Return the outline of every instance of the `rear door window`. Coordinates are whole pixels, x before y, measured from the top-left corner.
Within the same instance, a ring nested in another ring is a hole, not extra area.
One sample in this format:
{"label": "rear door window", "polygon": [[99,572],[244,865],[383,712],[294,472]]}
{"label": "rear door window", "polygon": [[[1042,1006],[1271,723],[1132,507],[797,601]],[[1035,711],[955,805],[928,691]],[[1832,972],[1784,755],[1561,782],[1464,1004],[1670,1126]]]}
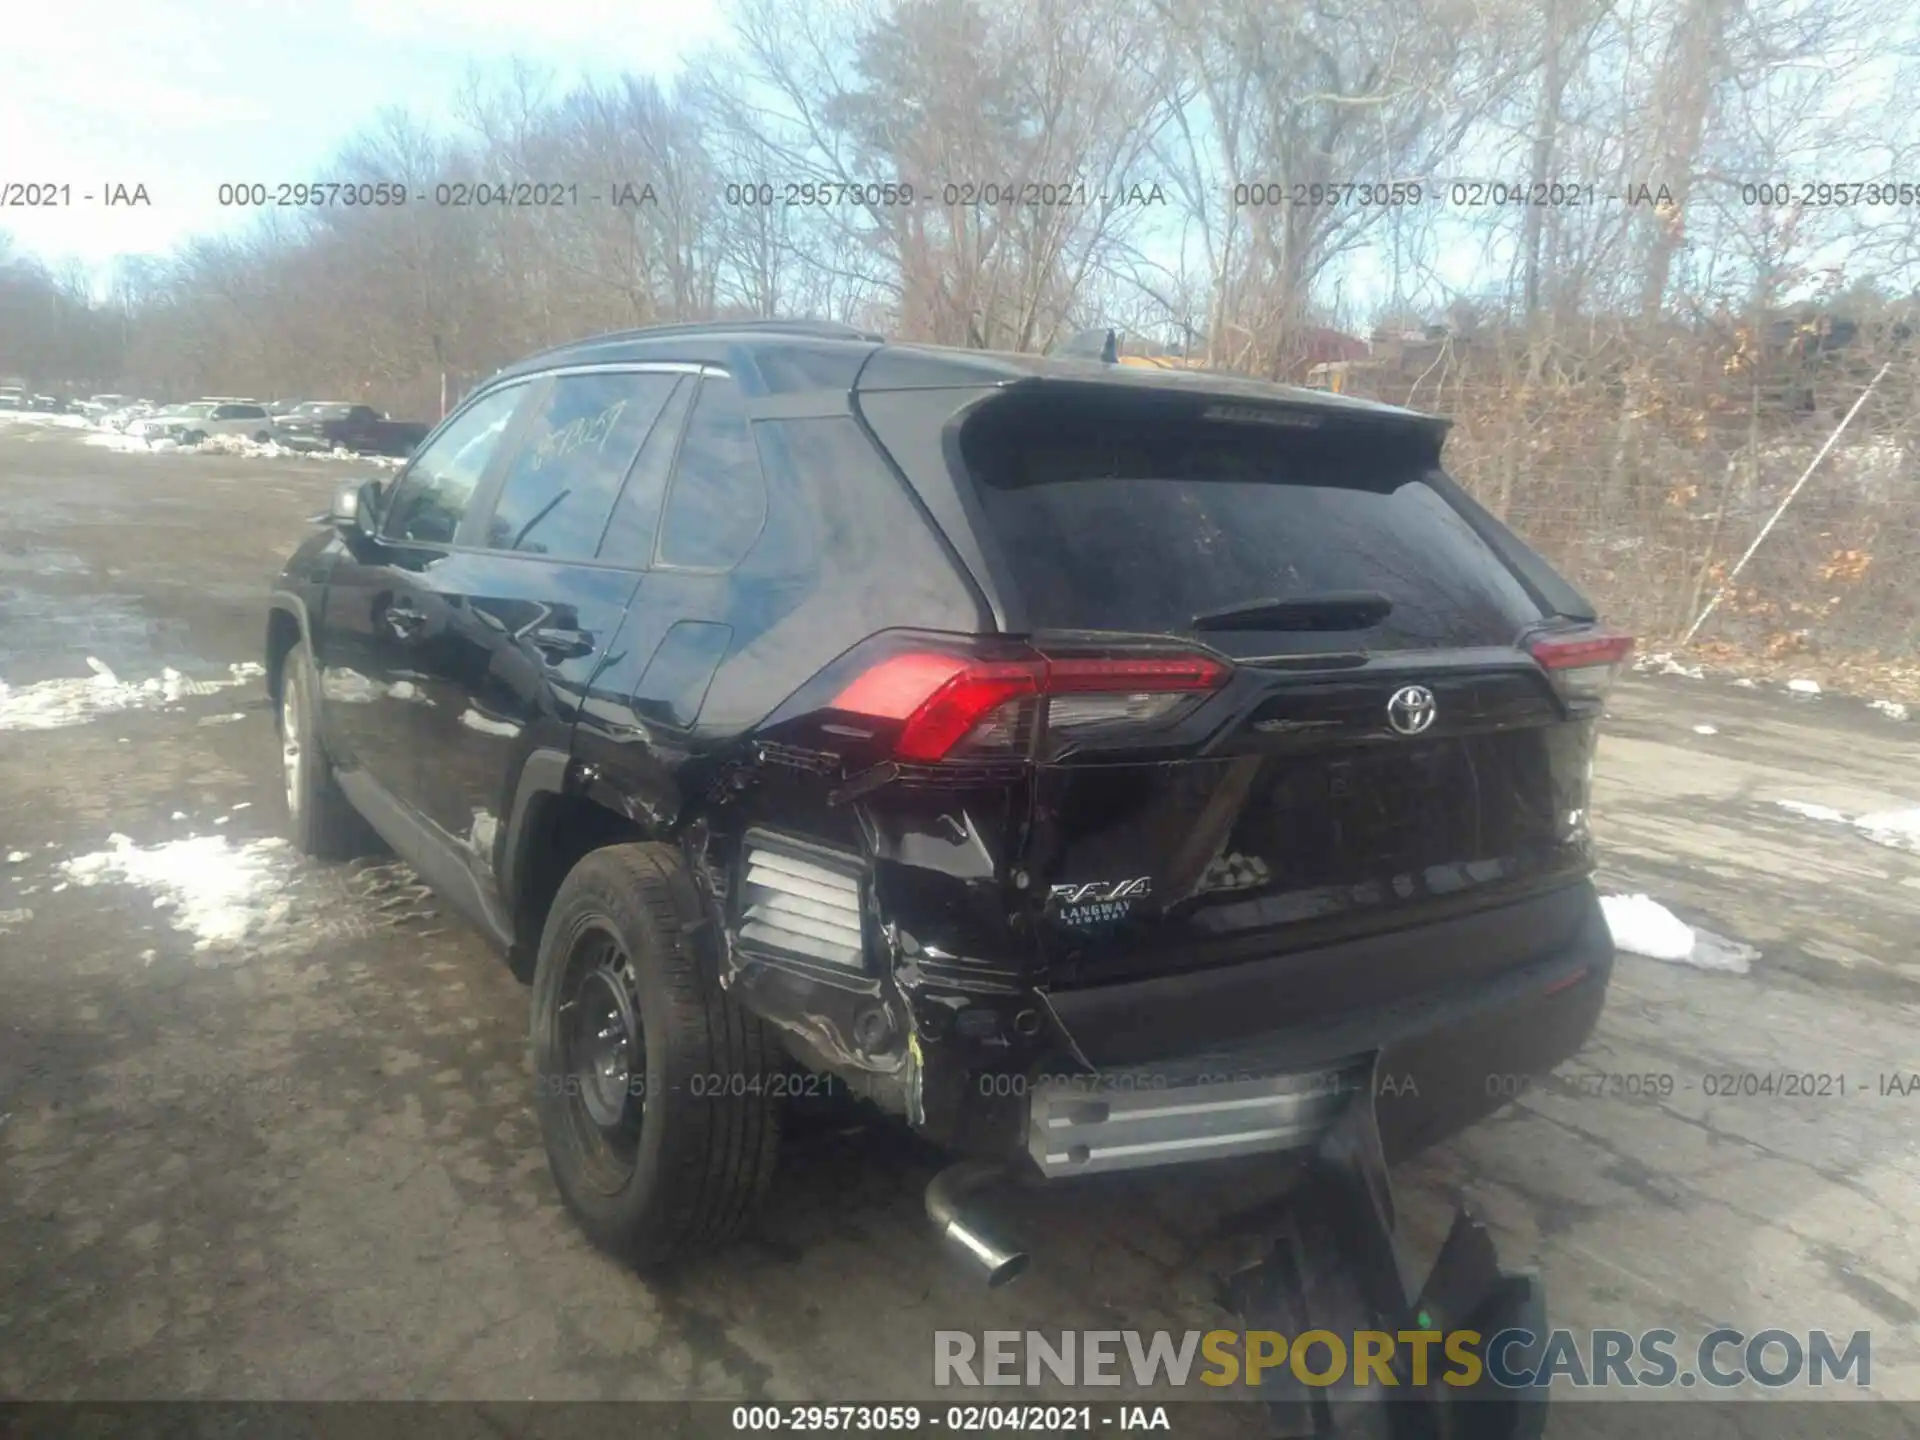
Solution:
{"label": "rear door window", "polygon": [[644,568],[652,564],[661,509],[679,438],[697,381],[681,380],[674,389],[641,448],[639,456],[631,468],[603,536],[597,558],[621,565]]}
{"label": "rear door window", "polygon": [[558,377],[523,428],[481,542],[488,548],[569,559],[594,557],[621,485],[679,378],[670,374],[613,372]]}
{"label": "rear door window", "polygon": [[1392,602],[1384,618],[1317,619],[1318,643],[1386,650],[1511,644],[1522,627],[1541,618],[1541,608],[1453,507],[1423,479],[1435,464],[1431,445],[1351,422],[1312,429],[1198,419],[1187,409],[1154,417],[1154,406],[1108,400],[1020,407],[998,418],[990,406],[972,422],[962,442],[985,518],[1036,627],[1194,635],[1196,618],[1251,606],[1373,594]]}
{"label": "rear door window", "polygon": [[759,536],[767,515],[767,492],[743,396],[733,379],[711,375],[701,382],[676,464],[661,523],[656,563],[664,566],[715,571],[729,570],[744,558]]}

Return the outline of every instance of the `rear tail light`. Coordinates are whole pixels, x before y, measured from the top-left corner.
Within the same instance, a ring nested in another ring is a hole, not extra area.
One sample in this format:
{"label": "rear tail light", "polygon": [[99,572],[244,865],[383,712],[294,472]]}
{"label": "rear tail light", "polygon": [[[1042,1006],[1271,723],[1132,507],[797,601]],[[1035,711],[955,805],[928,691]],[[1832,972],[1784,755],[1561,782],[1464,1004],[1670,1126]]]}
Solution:
{"label": "rear tail light", "polygon": [[1602,701],[1633,648],[1634,638],[1619,631],[1584,629],[1536,637],[1529,647],[1531,655],[1548,673],[1559,692],[1570,701]]}
{"label": "rear tail light", "polygon": [[835,710],[902,723],[892,749],[900,759],[927,763],[953,758],[1018,754],[1030,740],[1040,705],[1044,702],[1049,729],[1069,729],[1113,722],[1162,720],[1190,700],[1225,683],[1230,667],[1216,658],[1195,654],[1090,658],[1049,657],[991,660],[928,652],[910,652],[889,657],[854,678],[830,704]]}

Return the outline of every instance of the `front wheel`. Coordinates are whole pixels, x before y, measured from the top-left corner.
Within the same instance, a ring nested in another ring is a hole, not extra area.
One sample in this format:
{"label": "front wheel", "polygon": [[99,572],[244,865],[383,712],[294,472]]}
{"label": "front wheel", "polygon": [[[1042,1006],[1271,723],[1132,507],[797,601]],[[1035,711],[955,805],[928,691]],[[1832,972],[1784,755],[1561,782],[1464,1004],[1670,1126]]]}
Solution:
{"label": "front wheel", "polygon": [[256,432],[253,438],[256,443],[263,445],[269,444],[272,439],[271,433],[266,431]]}
{"label": "front wheel", "polygon": [[305,643],[297,643],[284,657],[281,670],[277,724],[280,739],[284,789],[293,843],[304,854],[331,860],[349,859],[374,849],[370,829],[342,792],[319,740],[318,681]]}
{"label": "front wheel", "polygon": [[182,443],[188,445],[199,445],[207,439],[206,432],[199,430],[190,430],[182,436]]}
{"label": "front wheel", "polygon": [[703,912],[700,895],[671,848],[655,844],[625,844],[594,851],[577,864],[560,887],[544,928],[534,976],[531,1037],[536,1107],[552,1172],[563,1200],[596,1245],[640,1267],[651,1266],[717,1247],[749,1220],[771,1177],[777,1149],[779,1111],[768,1082],[781,1066],[760,1022],[724,992],[692,941]]}

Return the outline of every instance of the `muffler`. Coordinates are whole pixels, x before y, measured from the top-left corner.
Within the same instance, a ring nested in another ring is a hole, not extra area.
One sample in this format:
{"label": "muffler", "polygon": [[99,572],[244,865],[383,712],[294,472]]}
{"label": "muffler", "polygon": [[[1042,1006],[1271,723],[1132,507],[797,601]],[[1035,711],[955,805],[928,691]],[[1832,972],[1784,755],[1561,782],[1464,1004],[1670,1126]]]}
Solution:
{"label": "muffler", "polygon": [[1005,1167],[986,1161],[961,1161],[939,1172],[925,1189],[926,1212],[938,1230],[943,1241],[974,1264],[985,1269],[988,1287],[998,1288],[1018,1278],[1027,1269],[1030,1257],[1026,1252],[1004,1246],[965,1215],[963,1208],[969,1197],[988,1184],[1004,1178]]}

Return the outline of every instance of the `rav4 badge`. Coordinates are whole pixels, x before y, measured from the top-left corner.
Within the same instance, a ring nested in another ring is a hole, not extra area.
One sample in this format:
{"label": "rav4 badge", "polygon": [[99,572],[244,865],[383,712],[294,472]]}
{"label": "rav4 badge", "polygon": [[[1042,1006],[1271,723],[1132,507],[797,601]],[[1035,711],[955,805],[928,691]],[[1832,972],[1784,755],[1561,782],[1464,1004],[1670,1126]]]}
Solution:
{"label": "rav4 badge", "polygon": [[1133,900],[1150,894],[1150,877],[1144,876],[1126,880],[1082,882],[1052,885],[1049,898],[1060,906],[1060,922],[1074,927],[1120,920],[1130,912]]}

